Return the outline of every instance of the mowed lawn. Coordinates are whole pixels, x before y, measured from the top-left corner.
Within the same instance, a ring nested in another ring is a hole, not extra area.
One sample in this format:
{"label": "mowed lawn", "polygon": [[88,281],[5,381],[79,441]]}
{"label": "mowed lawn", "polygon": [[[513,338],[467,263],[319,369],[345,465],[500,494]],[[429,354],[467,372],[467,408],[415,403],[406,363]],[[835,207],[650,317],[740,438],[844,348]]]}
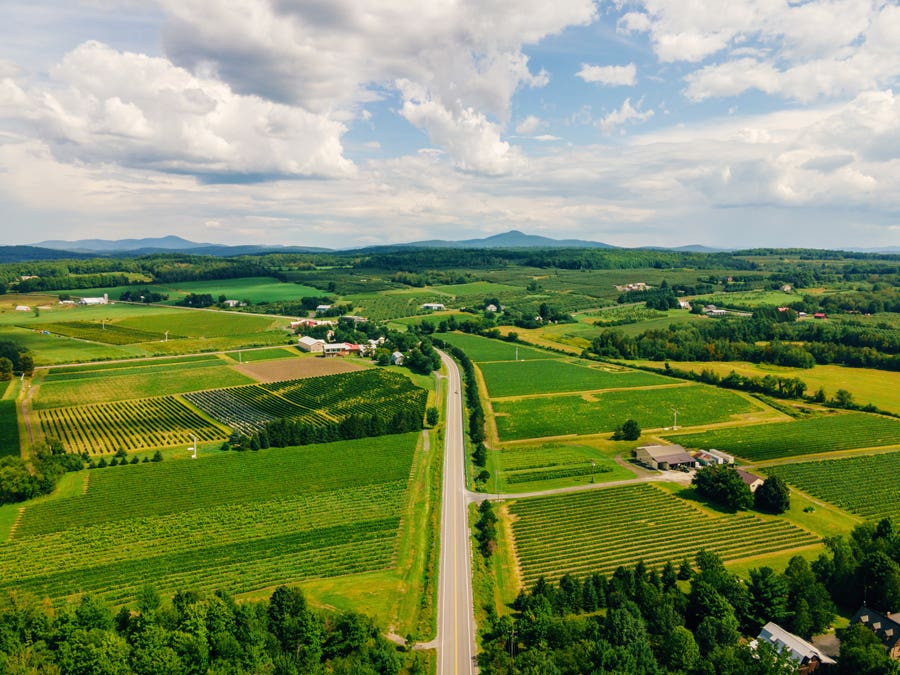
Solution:
{"label": "mowed lawn", "polygon": [[462,350],[473,361],[479,364],[492,361],[515,361],[518,353],[518,359],[524,361],[539,359],[557,359],[561,357],[551,352],[500,340],[462,333],[438,334],[440,339]]}
{"label": "mowed lawn", "polygon": [[514,517],[512,528],[524,584],[528,588],[541,576],[553,582],[568,573],[580,577],[596,572],[609,574],[619,566],[631,567],[642,560],[650,567],[658,568],[667,561],[677,564],[685,558],[692,559],[700,549],[712,550],[726,561],[811,546],[821,541],[818,537],[781,519],[746,513],[711,515],[692,506],[686,501],[655,486],[645,484],[518,500],[510,504],[509,511]]}
{"label": "mowed lawn", "polygon": [[677,384],[681,381],[650,373],[611,366],[589,366],[583,361],[577,363],[567,360],[537,360],[516,362],[479,363],[490,397],[526,396],[532,394],[560,393]]}
{"label": "mowed lawn", "polygon": [[875,521],[888,517],[900,523],[900,482],[896,479],[900,472],[900,452],[890,452],[876,455],[867,455],[833,460],[793,463],[770,467],[765,471],[770,475],[777,475],[792,485],[816,497],[857,514],[868,520]]}
{"label": "mowed lawn", "polygon": [[673,409],[678,409],[678,426],[689,426],[728,421],[733,416],[759,411],[760,407],[738,394],[702,385],[688,385],[653,389],[607,391],[585,396],[565,395],[492,402],[500,439],[504,441],[572,434],[591,434],[611,432],[628,419],[635,419],[642,429],[660,428],[673,425]]}
{"label": "mowed lawn", "polygon": [[406,506],[411,465],[418,433],[294,448],[279,448],[250,453],[215,453],[196,460],[175,460],[84,471],[85,493],[28,504],[11,541],[0,544],[1,589],[15,589],[55,599],[88,592],[114,604],[133,602],[141,587],[150,583],[163,594],[185,588],[243,593],[304,580],[388,569],[393,565],[403,510]]}
{"label": "mowed lawn", "polygon": [[774,424],[762,424],[710,430],[692,434],[666,434],[666,438],[689,448],[716,448],[752,461],[762,461],[785,457],[900,444],[900,420],[868,413],[836,413],[831,415]]}
{"label": "mowed lawn", "polygon": [[34,409],[79,405],[86,401],[97,403],[182,393],[253,383],[253,379],[229,366],[227,362],[216,357],[208,357],[203,360],[173,360],[138,362],[131,365],[121,364],[116,368],[80,369],[73,371],[58,369],[51,370],[40,386],[34,402]]}

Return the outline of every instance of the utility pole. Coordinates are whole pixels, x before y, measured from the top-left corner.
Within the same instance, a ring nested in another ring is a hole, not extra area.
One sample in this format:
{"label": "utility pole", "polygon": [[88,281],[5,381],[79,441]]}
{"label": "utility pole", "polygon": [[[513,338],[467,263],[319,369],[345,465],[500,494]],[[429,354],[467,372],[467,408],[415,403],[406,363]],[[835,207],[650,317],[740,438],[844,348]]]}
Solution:
{"label": "utility pole", "polygon": [[673,407],[674,419],[673,426],[673,430],[677,430],[677,418],[678,410],[674,408]]}
{"label": "utility pole", "polygon": [[594,483],[595,473],[595,460],[591,460],[592,473],[591,474],[591,481],[592,485]]}

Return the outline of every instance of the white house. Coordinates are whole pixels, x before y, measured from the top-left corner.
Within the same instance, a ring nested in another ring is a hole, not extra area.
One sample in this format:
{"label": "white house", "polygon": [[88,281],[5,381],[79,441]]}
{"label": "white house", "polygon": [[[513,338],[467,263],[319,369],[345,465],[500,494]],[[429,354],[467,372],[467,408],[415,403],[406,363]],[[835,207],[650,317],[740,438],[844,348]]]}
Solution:
{"label": "white house", "polygon": [[308,336],[301,336],[298,341],[298,346],[302,351],[309,352],[315,352],[320,353],[324,351],[325,340],[318,339]]}
{"label": "white house", "polygon": [[109,300],[108,298],[108,294],[105,293],[102,297],[85,297],[81,298],[80,303],[83,305],[103,305],[108,304]]}
{"label": "white house", "polygon": [[446,309],[444,304],[438,303],[426,303],[421,306],[424,310],[437,311],[442,311]]}
{"label": "white house", "polygon": [[755,649],[760,642],[768,642],[777,652],[782,652],[801,666],[800,672],[811,672],[818,669],[819,665],[834,665],[836,662],[807,641],[787,631],[773,622],[769,622],[762,629],[756,640],[750,643],[751,649]]}
{"label": "white house", "polygon": [[398,351],[394,351],[391,356],[391,363],[394,365],[402,365],[404,360],[404,355]]}

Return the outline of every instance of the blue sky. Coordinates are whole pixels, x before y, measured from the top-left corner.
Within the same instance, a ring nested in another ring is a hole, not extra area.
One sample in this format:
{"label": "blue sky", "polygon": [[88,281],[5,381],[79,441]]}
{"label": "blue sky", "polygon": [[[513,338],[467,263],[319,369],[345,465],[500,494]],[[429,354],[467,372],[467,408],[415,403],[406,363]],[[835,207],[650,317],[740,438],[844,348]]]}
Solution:
{"label": "blue sky", "polygon": [[900,247],[900,99],[894,94],[900,75],[900,6],[877,0],[735,0],[722,2],[673,0],[554,0],[423,2],[374,0],[4,0],[0,13],[0,244],[33,243],[47,239],[118,238],[177,234],[196,241],[344,247],[435,238],[464,239],[515,229],[546,236],[589,239],[623,246],[704,244],[718,246]]}

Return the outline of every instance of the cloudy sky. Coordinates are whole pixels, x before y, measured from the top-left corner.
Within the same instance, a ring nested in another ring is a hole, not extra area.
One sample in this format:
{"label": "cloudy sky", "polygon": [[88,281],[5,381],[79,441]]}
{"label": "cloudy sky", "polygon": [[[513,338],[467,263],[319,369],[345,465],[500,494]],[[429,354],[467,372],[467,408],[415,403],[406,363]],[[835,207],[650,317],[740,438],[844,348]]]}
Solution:
{"label": "cloudy sky", "polygon": [[624,246],[659,245],[866,247],[900,246],[900,91],[900,5],[879,0],[354,0],[1,0],[0,13],[0,244],[32,243],[47,239],[118,238],[178,234],[194,241],[346,247],[375,243],[480,237],[513,229],[560,238],[578,237]]}

